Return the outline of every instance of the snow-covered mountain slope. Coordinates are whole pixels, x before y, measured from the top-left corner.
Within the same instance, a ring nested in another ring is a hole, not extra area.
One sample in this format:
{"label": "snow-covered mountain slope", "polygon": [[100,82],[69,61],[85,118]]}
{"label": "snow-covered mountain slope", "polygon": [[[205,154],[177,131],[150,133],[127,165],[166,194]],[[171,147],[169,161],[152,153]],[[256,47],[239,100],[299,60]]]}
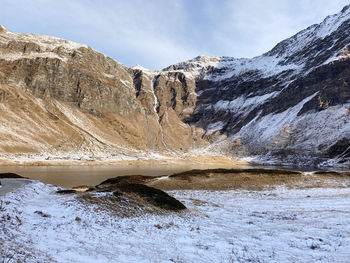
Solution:
{"label": "snow-covered mountain slope", "polygon": [[179,63],[166,68],[162,71],[178,71],[199,76],[206,80],[219,81],[244,75],[248,73],[254,72],[256,74],[247,79],[260,78],[265,78],[277,75],[282,72],[289,71],[289,75],[306,74],[310,66],[315,67],[325,64],[342,57],[343,52],[347,47],[350,36],[345,34],[349,28],[350,6],[346,6],[340,13],[328,17],[320,24],[316,24],[279,43],[270,51],[260,56],[251,59],[213,56],[199,56],[191,60]]}
{"label": "snow-covered mountain slope", "polygon": [[349,158],[350,134],[350,90],[348,83],[350,76],[350,64],[348,47],[350,47],[350,6],[346,6],[340,13],[328,17],[320,24],[311,26],[292,37],[281,42],[270,51],[260,56],[249,59],[239,59],[227,57],[213,57],[203,56],[168,67],[164,71],[183,72],[189,76],[195,77],[197,85],[196,90],[198,97],[195,111],[186,121],[191,124],[206,129],[206,135],[210,138],[224,134],[230,138],[220,143],[220,149],[227,148],[232,152],[229,142],[236,144],[237,139],[247,148],[247,152],[251,154],[274,156],[283,161],[309,162],[313,159],[319,162],[334,158],[339,162],[348,162]]}
{"label": "snow-covered mountain slope", "polygon": [[[10,113],[21,108],[18,94],[27,99],[25,105],[41,103],[40,111],[52,126],[68,123],[82,134],[82,143],[78,140],[68,147],[63,148],[65,152],[75,152],[81,150],[88,153],[97,151],[110,153],[122,149],[131,149],[144,152],[167,152],[173,154],[198,151],[255,156],[260,159],[288,162],[315,164],[325,163],[349,165],[350,151],[350,51],[350,6],[346,6],[342,11],[325,19],[321,24],[313,25],[276,45],[272,50],[260,56],[249,59],[241,58],[200,56],[188,61],[176,64],[159,71],[148,70],[140,66],[128,68],[86,46],[53,37],[13,33],[0,26],[0,64],[1,106]],[[45,136],[38,140],[36,135],[42,133],[50,125],[33,123],[31,115],[23,110],[23,125],[31,128],[24,134],[14,123],[18,123],[7,116],[7,126],[1,126],[0,148],[3,153],[20,151],[25,141],[31,139],[35,147],[24,147],[31,152],[63,151],[52,145],[62,145],[66,140],[66,136],[55,136],[49,140]],[[57,122],[50,122],[52,108],[61,113],[56,115]],[[9,142],[3,138],[10,137],[17,142],[15,148],[8,147]],[[91,120],[88,126],[83,118]],[[76,114],[67,114],[74,109]],[[91,132],[92,127],[100,131]],[[28,111],[35,111],[28,106]]]}

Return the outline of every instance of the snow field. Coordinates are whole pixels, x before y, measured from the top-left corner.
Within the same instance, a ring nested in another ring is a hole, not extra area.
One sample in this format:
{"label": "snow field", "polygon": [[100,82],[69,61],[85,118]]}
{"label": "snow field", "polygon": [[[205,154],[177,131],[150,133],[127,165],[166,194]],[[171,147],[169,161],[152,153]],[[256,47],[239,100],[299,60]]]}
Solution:
{"label": "snow field", "polygon": [[[348,205],[350,198],[350,188],[332,189],[288,189],[281,187],[271,191],[175,191],[169,192],[189,207],[189,212],[165,214],[161,215],[151,214],[136,217],[120,218],[94,206],[87,208],[77,201],[74,195],[62,196],[55,193],[56,187],[34,182],[17,191],[0,197],[2,206],[0,236],[2,250],[0,254],[13,255],[15,259],[27,259],[27,262],[98,262],[335,262],[346,262],[347,254],[350,249],[350,209]],[[31,253],[32,257],[26,257],[26,253]]]}

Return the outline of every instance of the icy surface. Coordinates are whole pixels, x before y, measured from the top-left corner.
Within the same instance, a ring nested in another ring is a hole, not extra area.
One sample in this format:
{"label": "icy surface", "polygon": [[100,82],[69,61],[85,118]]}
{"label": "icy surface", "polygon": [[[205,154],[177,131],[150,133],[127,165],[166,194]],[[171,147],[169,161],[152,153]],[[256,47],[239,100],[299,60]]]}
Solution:
{"label": "icy surface", "polygon": [[66,196],[55,194],[56,187],[36,182],[0,197],[2,213],[0,233],[1,249],[16,259],[23,260],[25,257],[27,262],[161,262],[348,262],[350,247],[350,208],[348,204],[350,200],[350,188],[290,190],[283,187],[270,191],[179,191],[170,193],[186,204],[190,211],[181,214],[155,215],[128,218],[112,217],[100,209],[93,207],[86,209],[76,202],[74,195]]}

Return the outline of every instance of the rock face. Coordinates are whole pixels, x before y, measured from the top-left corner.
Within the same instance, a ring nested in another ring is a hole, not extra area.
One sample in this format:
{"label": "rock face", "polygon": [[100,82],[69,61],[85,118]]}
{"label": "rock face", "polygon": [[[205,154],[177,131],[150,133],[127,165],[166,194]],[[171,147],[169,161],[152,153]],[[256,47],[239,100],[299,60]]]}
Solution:
{"label": "rock face", "polygon": [[84,158],[135,156],[152,152],[177,154],[197,149],[226,154],[252,156],[276,162],[318,164],[323,162],[348,165],[350,154],[350,51],[350,6],[346,6],[340,13],[326,18],[321,24],[313,25],[290,38],[283,41],[261,56],[250,59],[237,59],[229,57],[213,57],[203,56],[171,66],[159,71],[152,71],[139,67],[128,68],[86,46],[47,36],[13,33],[0,26],[0,150],[3,155],[23,152]]}
{"label": "rock face", "polygon": [[201,137],[205,131],[200,128],[192,127],[182,121],[182,112],[194,109],[196,98],[194,94],[195,83],[193,79],[187,80],[183,73],[170,73],[163,76],[141,70],[128,68],[86,46],[48,36],[13,33],[1,26],[0,35],[0,112],[1,118],[0,135],[0,150],[2,154],[17,153],[43,153],[49,156],[61,156],[81,158],[102,158],[111,157],[120,158],[126,155],[136,156],[146,152],[187,151],[207,144]]}

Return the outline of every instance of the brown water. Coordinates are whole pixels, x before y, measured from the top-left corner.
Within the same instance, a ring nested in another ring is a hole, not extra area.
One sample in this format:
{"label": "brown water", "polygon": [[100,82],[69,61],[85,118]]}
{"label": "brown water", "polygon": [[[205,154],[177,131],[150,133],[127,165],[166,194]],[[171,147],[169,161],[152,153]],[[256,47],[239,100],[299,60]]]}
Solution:
{"label": "brown water", "polygon": [[68,188],[75,186],[87,185],[92,186],[96,185],[109,178],[125,175],[146,175],[151,176],[162,175],[166,175],[198,168],[205,169],[203,166],[193,165],[172,165],[166,164],[168,165],[146,166],[142,165],[94,166],[6,166],[0,167],[0,173],[10,172],[15,173],[28,178],[38,180],[42,182]]}

